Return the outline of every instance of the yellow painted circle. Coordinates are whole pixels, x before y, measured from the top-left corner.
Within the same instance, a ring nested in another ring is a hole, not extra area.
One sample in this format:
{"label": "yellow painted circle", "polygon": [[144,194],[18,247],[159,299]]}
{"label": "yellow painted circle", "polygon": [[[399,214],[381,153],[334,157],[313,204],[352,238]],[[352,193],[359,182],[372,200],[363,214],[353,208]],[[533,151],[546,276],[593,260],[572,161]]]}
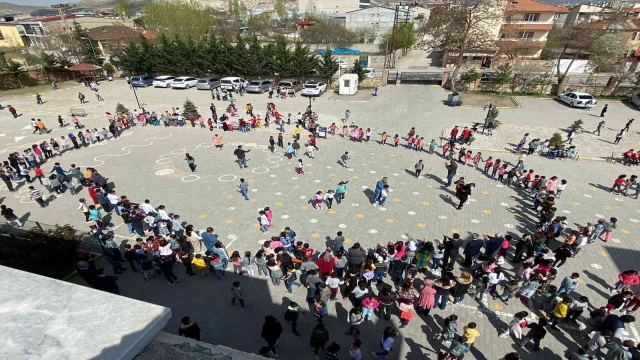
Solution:
{"label": "yellow painted circle", "polygon": [[292,189],[298,189],[301,187],[297,185],[296,185],[292,187],[294,188]]}
{"label": "yellow painted circle", "polygon": [[427,225],[423,223],[419,223],[418,222],[417,227],[421,228],[425,228],[426,226]]}
{"label": "yellow painted circle", "polygon": [[384,165],[383,168],[389,168],[389,166],[388,165]]}
{"label": "yellow painted circle", "polygon": [[392,223],[395,221],[393,219],[389,218],[390,219],[386,219],[385,222],[388,223]]}
{"label": "yellow painted circle", "polygon": [[490,214],[493,213],[489,210],[483,210],[483,213],[486,214]]}
{"label": "yellow painted circle", "polygon": [[233,195],[227,195],[226,198],[229,199],[233,199]]}
{"label": "yellow painted circle", "polygon": [[313,171],[308,171],[307,174],[313,174]]}
{"label": "yellow painted circle", "polygon": [[432,184],[428,184],[427,186],[426,184],[426,188],[433,188],[433,185]]}
{"label": "yellow painted circle", "polygon": [[629,234],[631,233],[630,231],[625,229],[621,229],[620,231],[625,234]]}
{"label": "yellow painted circle", "polygon": [[283,205],[281,202],[277,202],[275,205],[279,207]]}
{"label": "yellow painted circle", "polygon": [[392,201],[396,203],[401,202],[401,199],[397,198],[394,198]]}
{"label": "yellow painted circle", "polygon": [[367,163],[363,163],[360,165],[364,166],[367,166]]}
{"label": "yellow painted circle", "polygon": [[371,153],[369,154],[371,155],[375,155],[375,153],[373,152]]}
{"label": "yellow painted circle", "polygon": [[277,182],[271,182],[270,185],[273,186],[277,185]]}
{"label": "yellow painted circle", "polygon": [[202,219],[203,219],[207,217],[207,214],[203,214],[198,217]]}
{"label": "yellow painted circle", "polygon": [[352,241],[352,239],[350,238],[345,238],[345,243],[351,243]]}
{"label": "yellow painted circle", "polygon": [[308,210],[308,206],[303,206],[302,205],[301,210]]}
{"label": "yellow painted circle", "polygon": [[364,214],[356,214],[355,217],[359,219],[360,219],[364,218]]}
{"label": "yellow painted circle", "polygon": [[504,307],[501,304],[497,303],[493,303],[492,306],[493,309],[498,311],[503,310]]}
{"label": "yellow painted circle", "polygon": [[327,175],[330,177],[334,177],[337,175],[332,173]]}
{"label": "yellow painted circle", "polygon": [[327,212],[327,213],[332,215],[336,213],[336,211],[332,209]]}
{"label": "yellow painted circle", "polygon": [[571,202],[572,205],[576,206],[580,206],[580,203],[578,202]]}
{"label": "yellow painted circle", "polygon": [[253,228],[256,229],[260,227],[260,224],[253,224]]}
{"label": "yellow painted circle", "polygon": [[254,203],[257,202],[257,199],[250,199],[250,202]]}
{"label": "yellow painted circle", "polygon": [[404,182],[400,182],[400,185],[405,185],[408,183]]}
{"label": "yellow painted circle", "polygon": [[607,257],[608,255],[609,254],[605,251],[600,251],[599,254],[604,257]]}
{"label": "yellow painted circle", "polygon": [[458,233],[458,229],[456,228],[451,228],[450,231],[452,233]]}
{"label": "yellow painted circle", "polygon": [[248,183],[252,183],[256,180],[252,179],[248,179],[247,181]]}
{"label": "yellow painted circle", "polygon": [[286,169],[287,172],[291,172],[294,170],[290,169]]}
{"label": "yellow painted circle", "polygon": [[390,154],[390,157],[394,157],[397,155],[394,154]]}
{"label": "yellow painted circle", "polygon": [[226,222],[224,223],[230,224],[234,223],[234,220],[232,219],[228,219],[224,221]]}
{"label": "yellow painted circle", "polygon": [[429,206],[430,204],[430,203],[425,201],[421,203],[423,204],[421,205],[425,206]]}
{"label": "yellow painted circle", "polygon": [[354,180],[358,179],[358,176],[352,176],[352,180],[353,178]]}
{"label": "yellow painted circle", "polygon": [[311,234],[312,239],[313,238],[317,238],[321,236],[320,233],[315,232]]}
{"label": "yellow painted circle", "polygon": [[604,208],[609,210],[613,208],[610,206],[604,206]]}
{"label": "yellow painted circle", "polygon": [[487,191],[482,191],[481,193],[484,195],[488,195],[490,193]]}

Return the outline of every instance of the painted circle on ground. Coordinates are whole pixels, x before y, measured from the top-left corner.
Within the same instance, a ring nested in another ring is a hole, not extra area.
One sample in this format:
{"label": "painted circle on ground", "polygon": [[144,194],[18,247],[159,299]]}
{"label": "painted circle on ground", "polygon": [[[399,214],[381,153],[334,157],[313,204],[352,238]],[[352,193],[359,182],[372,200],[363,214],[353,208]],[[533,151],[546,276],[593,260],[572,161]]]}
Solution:
{"label": "painted circle on ground", "polygon": [[300,199],[304,199],[303,200],[307,198],[307,197],[303,195],[304,196],[300,196]]}
{"label": "painted circle on ground", "polygon": [[156,164],[167,164],[172,162],[173,160],[174,159],[166,158],[162,158],[158,160],[156,160]]}
{"label": "painted circle on ground", "polygon": [[289,215],[285,215],[287,214],[283,215],[280,217],[283,219],[288,219],[289,217]]}
{"label": "painted circle on ground", "polygon": [[296,180],[299,178],[297,177],[292,177],[292,180]]}
{"label": "painted circle on ground", "polygon": [[597,269],[602,269],[602,266],[598,264],[592,263],[591,266],[592,268]]}
{"label": "painted circle on ground", "polygon": [[319,233],[315,232],[310,235],[312,238],[318,238],[322,235]]}
{"label": "painted circle on ground", "polygon": [[228,210],[232,210],[231,211],[235,210],[235,207],[229,207]]}
{"label": "painted circle on ground", "polygon": [[164,176],[169,175],[175,172],[175,170],[171,169],[162,169],[155,172],[155,175],[160,176]]}
{"label": "painted circle on ground", "polygon": [[365,185],[361,186],[362,189],[368,189],[369,187]]}
{"label": "painted circle on ground", "polygon": [[502,206],[506,206],[505,207],[510,205],[507,203],[503,203],[505,202],[499,204]]}
{"label": "painted circle on ground", "polygon": [[347,228],[347,225],[345,224],[339,224],[338,227],[340,228],[344,228],[342,229]]}
{"label": "painted circle on ground", "polygon": [[593,196],[589,194],[584,194],[584,197],[590,198]]}
{"label": "painted circle on ground", "polygon": [[604,218],[604,215],[600,214],[595,214],[596,217],[600,218]]}
{"label": "painted circle on ground", "polygon": [[262,245],[268,240],[266,239],[260,239],[259,241],[258,239],[258,244]]}
{"label": "painted circle on ground", "polygon": [[426,226],[427,225],[423,223],[419,223],[418,222],[417,227],[421,228],[425,228]]}
{"label": "painted circle on ground", "polygon": [[309,222],[312,223],[316,223],[319,221],[316,219],[309,219]]}
{"label": "painted circle on ground", "polygon": [[332,167],[331,166],[327,166],[326,169],[331,169]]}
{"label": "painted circle on ground", "polygon": [[510,229],[515,227],[513,226],[515,225],[510,224],[504,224],[505,227]]}
{"label": "painted circle on ground", "polygon": [[621,240],[616,238],[612,238],[611,241],[614,243],[621,243]]}
{"label": "painted circle on ground", "polygon": [[420,193],[418,192],[412,192],[412,195],[420,195]]}
{"label": "painted circle on ground", "polygon": [[640,220],[631,218],[630,217],[629,221],[635,223],[636,223],[640,222]]}
{"label": "painted circle on ground", "polygon": [[267,161],[273,163],[277,163],[283,161],[283,158],[279,157],[269,157],[268,156]]}
{"label": "painted circle on ground", "polygon": [[375,174],[376,172],[377,171],[372,171],[374,170],[368,172],[371,174]]}
{"label": "painted circle on ground", "polygon": [[496,187],[501,188],[505,186],[501,184],[497,184]]}
{"label": "painted circle on ground", "polygon": [[322,181],[318,179],[319,180],[314,180],[315,183],[319,183]]}
{"label": "painted circle on ground", "polygon": [[[261,167],[257,167],[259,168],[252,169],[252,173],[257,174],[264,174],[270,171],[269,170],[269,169],[263,166]],[[259,170],[261,171],[258,171]]]}
{"label": "painted circle on ground", "polygon": [[237,235],[233,234],[229,234],[227,237],[227,239],[232,240],[237,238]]}
{"label": "painted circle on ground", "polygon": [[358,207],[360,205],[357,203],[352,203],[351,205],[354,207]]}
{"label": "painted circle on ground", "polygon": [[377,208],[381,211],[387,211],[387,208],[383,207],[382,207]]}
{"label": "painted circle on ground", "polygon": [[395,189],[390,189],[392,188],[388,189],[389,192],[393,192],[394,190]]}
{"label": "painted circle on ground", "polygon": [[442,220],[448,219],[447,218],[447,217],[443,215],[438,216],[438,218]]}
{"label": "painted circle on ground", "polygon": [[225,182],[233,181],[237,179],[237,176],[229,174],[225,174],[227,175],[223,175],[218,178],[218,181]]}
{"label": "painted circle on ground", "polygon": [[399,176],[399,174],[398,173],[394,173],[391,175],[395,176]]}
{"label": "painted circle on ground", "polygon": [[276,192],[274,195],[278,196],[283,194],[280,192]]}
{"label": "painted circle on ground", "polygon": [[259,190],[257,189],[251,189],[251,192],[256,192]]}
{"label": "painted circle on ground", "polygon": [[566,214],[570,214],[572,212],[568,210],[562,210],[562,212]]}
{"label": "painted circle on ground", "polygon": [[403,239],[409,239],[409,236],[406,234],[404,233],[399,236]]}
{"label": "painted circle on ground", "polygon": [[617,201],[621,201],[619,202],[625,201],[623,199],[617,198],[613,198]]}
{"label": "painted circle on ground", "polygon": [[354,169],[353,168],[349,168],[346,170],[350,171],[354,171]]}
{"label": "painted circle on ground", "polygon": [[479,223],[480,221],[476,219],[472,219],[471,222],[475,224]]}
{"label": "painted circle on ground", "polygon": [[470,202],[475,202],[478,200],[471,198],[473,199],[469,199]]}
{"label": "painted circle on ground", "polygon": [[409,211],[408,214],[409,215],[413,216],[416,215],[416,212],[412,211]]}
{"label": "painted circle on ground", "polygon": [[200,179],[200,176],[194,175],[186,175],[188,176],[183,176],[181,179],[181,181],[186,182],[192,182],[196,181]]}
{"label": "painted circle on ground", "polygon": [[270,177],[273,177],[271,178],[278,176],[274,174],[271,174]]}
{"label": "painted circle on ground", "polygon": [[375,229],[370,229],[369,232],[371,234],[376,234],[378,231]]}

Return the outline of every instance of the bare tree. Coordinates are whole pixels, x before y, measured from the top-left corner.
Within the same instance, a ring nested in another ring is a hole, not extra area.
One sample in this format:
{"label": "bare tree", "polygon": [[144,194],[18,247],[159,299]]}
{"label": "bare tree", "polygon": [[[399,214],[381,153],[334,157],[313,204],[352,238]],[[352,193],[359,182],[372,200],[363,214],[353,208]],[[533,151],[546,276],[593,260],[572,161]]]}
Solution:
{"label": "bare tree", "polygon": [[502,16],[503,3],[495,0],[482,1],[476,0],[462,0],[447,7],[443,7],[434,12],[427,25],[428,32],[431,36],[430,47],[444,51],[443,63],[447,64],[449,56],[455,56],[455,68],[453,73],[449,78],[451,89],[455,91],[455,84],[456,78],[463,65],[465,53],[492,51],[496,50],[496,40],[495,27],[500,23]]}

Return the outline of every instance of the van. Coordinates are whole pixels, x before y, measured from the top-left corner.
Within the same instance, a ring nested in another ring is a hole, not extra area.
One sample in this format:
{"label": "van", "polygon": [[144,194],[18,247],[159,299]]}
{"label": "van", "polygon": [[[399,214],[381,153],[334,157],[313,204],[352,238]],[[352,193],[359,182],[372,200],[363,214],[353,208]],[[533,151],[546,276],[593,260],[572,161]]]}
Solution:
{"label": "van", "polygon": [[220,79],[220,86],[222,89],[231,90],[235,87],[237,88],[240,84],[246,85],[248,83],[245,79],[237,77],[227,77]]}
{"label": "van", "polygon": [[287,79],[283,80],[278,83],[278,87],[283,87],[287,89],[292,89],[297,92],[298,91],[302,90],[303,86],[299,81],[295,80],[292,80]]}
{"label": "van", "polygon": [[152,76],[148,75],[139,75],[137,76],[133,76],[130,81],[131,86],[134,87],[145,87],[149,86],[153,84],[154,79]]}

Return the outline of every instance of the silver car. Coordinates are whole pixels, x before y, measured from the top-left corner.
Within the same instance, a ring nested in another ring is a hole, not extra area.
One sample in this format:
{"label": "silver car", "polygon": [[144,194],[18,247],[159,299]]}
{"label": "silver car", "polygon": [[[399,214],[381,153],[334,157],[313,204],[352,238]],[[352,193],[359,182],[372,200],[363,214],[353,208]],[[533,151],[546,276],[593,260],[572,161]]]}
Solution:
{"label": "silver car", "polygon": [[246,92],[251,93],[263,93],[269,90],[269,88],[272,84],[271,81],[267,80],[252,80],[246,87]]}
{"label": "silver car", "polygon": [[200,78],[196,84],[196,88],[200,90],[209,90],[219,88],[221,85],[220,80],[217,78]]}

